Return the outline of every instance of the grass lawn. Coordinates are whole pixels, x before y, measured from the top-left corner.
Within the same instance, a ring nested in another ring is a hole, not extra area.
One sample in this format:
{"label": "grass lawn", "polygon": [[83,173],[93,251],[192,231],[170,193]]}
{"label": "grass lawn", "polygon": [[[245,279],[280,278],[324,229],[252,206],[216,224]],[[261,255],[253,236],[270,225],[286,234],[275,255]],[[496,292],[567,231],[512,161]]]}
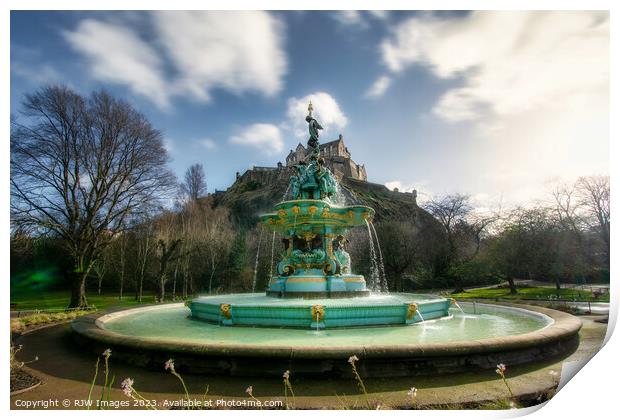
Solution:
{"label": "grass lawn", "polygon": [[[556,293],[555,287],[517,287],[517,294],[511,295],[509,287],[495,287],[493,288],[472,290],[461,293],[452,294],[451,297],[458,299],[537,299],[545,300],[555,299]],[[577,300],[599,302],[609,302],[609,293],[607,293],[595,298],[590,290],[566,289],[560,289],[560,300]]]}
{"label": "grass lawn", "polygon": [[[28,310],[61,310],[66,308],[70,301],[70,291],[44,291],[40,292],[24,291],[15,292],[11,291],[11,306],[15,305],[13,310],[23,311]],[[104,309],[112,307],[118,307],[135,306],[141,304],[134,299],[134,294],[130,292],[120,300],[117,294],[107,294],[97,295],[96,292],[87,293],[87,300],[89,305],[93,305],[98,309]],[[149,303],[154,303],[154,295],[151,293],[143,296],[142,304]]]}

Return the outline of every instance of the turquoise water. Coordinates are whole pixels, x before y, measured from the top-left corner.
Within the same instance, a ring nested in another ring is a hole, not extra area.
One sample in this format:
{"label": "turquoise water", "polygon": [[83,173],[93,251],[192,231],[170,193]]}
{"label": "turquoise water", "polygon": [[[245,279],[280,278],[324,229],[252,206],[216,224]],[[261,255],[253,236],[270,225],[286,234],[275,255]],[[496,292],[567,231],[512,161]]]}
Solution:
{"label": "turquoise water", "polygon": [[217,295],[200,297],[193,299],[193,302],[212,304],[226,303],[236,305],[253,305],[285,307],[290,306],[298,306],[309,307],[315,305],[327,305],[331,307],[342,306],[402,305],[411,302],[423,302],[437,300],[437,296],[418,294],[399,293],[383,294],[373,294],[369,296],[361,297],[337,298],[285,298],[269,297],[262,293],[237,294]]}
{"label": "turquoise water", "polygon": [[277,346],[308,345],[330,347],[362,345],[417,344],[474,340],[521,334],[544,328],[552,322],[549,318],[539,314],[494,306],[476,305],[476,315],[471,304],[461,303],[465,313],[461,313],[458,309],[450,309],[451,317],[405,326],[356,328],[325,330],[320,331],[272,328],[234,327],[219,326],[188,318],[190,310],[180,305],[166,305],[119,316],[104,323],[104,328],[119,334],[145,338],[173,340],[181,342],[204,344],[257,344]]}

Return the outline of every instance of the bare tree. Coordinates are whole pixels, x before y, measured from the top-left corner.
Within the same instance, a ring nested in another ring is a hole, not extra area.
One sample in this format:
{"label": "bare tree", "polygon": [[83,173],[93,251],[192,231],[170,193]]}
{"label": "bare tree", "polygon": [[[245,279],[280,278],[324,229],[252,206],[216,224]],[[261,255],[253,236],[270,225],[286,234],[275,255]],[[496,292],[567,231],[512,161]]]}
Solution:
{"label": "bare tree", "polygon": [[147,217],[143,223],[141,223],[137,229],[137,236],[136,240],[137,244],[137,276],[138,278],[136,290],[136,300],[142,303],[144,281],[147,267],[150,257],[153,251],[153,243],[154,243],[152,222]]}
{"label": "bare tree", "polygon": [[587,213],[586,222],[590,228],[598,232],[605,245],[605,255],[606,263],[609,264],[610,258],[609,250],[610,248],[610,187],[609,176],[591,176],[589,177],[582,177],[577,180],[576,187],[581,206],[585,209]]}
{"label": "bare tree", "polygon": [[116,99],[105,92],[97,92],[86,98],[65,87],[43,88],[32,95],[27,95],[23,103],[22,121],[12,120],[11,127],[11,208],[12,223],[16,226],[34,226],[39,232],[59,237],[71,253],[75,266],[70,274],[72,285],[70,307],[82,307],[87,305],[85,286],[87,278],[94,264],[113,238],[122,231],[131,217],[167,193],[175,180],[166,167],[168,160],[161,133],[153,127],[146,118],[126,102]]}
{"label": "bare tree", "polygon": [[230,223],[228,211],[222,207],[220,207],[210,211],[207,217],[205,217],[204,230],[204,243],[200,248],[206,255],[210,270],[209,273],[208,292],[212,294],[214,276],[227,257],[231,249],[233,240],[235,233]]}
{"label": "bare tree", "polygon": [[183,241],[182,234],[177,225],[176,215],[171,212],[165,212],[156,220],[156,243],[155,247],[156,251],[156,255],[159,265],[158,275],[159,289],[159,301],[163,302],[165,298],[165,287],[168,280],[168,269],[170,264],[175,262],[184,256],[181,245]]}
{"label": "bare tree", "polygon": [[377,231],[379,235],[383,252],[384,262],[386,269],[393,279],[394,284],[389,288],[398,292],[403,291],[403,276],[407,270],[413,269],[415,262],[418,257],[418,250],[420,246],[417,227],[412,223],[408,221],[386,221],[377,225]]}
{"label": "bare tree", "polygon": [[107,252],[103,252],[100,256],[98,260],[93,264],[93,269],[95,272],[97,278],[98,284],[97,294],[101,296],[102,287],[102,283],[107,271]]}
{"label": "bare tree", "polygon": [[197,163],[190,166],[185,172],[184,181],[181,186],[182,191],[190,200],[195,201],[206,194],[207,190],[206,180],[203,165],[199,163]]}
{"label": "bare tree", "polygon": [[497,219],[497,215],[490,215],[486,216],[473,214],[473,209],[469,202],[469,196],[461,194],[455,194],[433,199],[428,202],[425,207],[439,222],[443,229],[448,247],[448,266],[452,269],[455,286],[455,292],[463,292],[462,280],[459,268],[476,257],[479,253],[483,237],[490,225]]}

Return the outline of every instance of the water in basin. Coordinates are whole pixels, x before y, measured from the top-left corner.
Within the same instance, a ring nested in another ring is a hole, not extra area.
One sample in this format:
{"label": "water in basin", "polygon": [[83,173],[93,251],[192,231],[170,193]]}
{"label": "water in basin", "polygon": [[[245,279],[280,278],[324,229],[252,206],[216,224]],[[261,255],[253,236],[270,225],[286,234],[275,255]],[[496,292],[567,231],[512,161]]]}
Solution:
{"label": "water in basin", "polygon": [[[552,323],[551,319],[541,314],[517,309],[477,304],[475,310],[471,304],[461,303],[464,313],[457,309],[450,309],[450,317],[406,326],[374,327],[335,329],[319,331],[256,327],[226,327],[210,324],[189,318],[190,310],[181,305],[167,305],[134,312],[130,311],[113,318],[103,324],[104,328],[118,334],[151,339],[203,344],[238,344],[277,346],[300,346],[309,345],[330,348],[336,348],[340,346],[371,345],[395,345],[441,343],[476,340],[528,333],[544,328]],[[277,299],[279,304],[293,303],[293,299]],[[393,295],[375,299],[395,299]]]}

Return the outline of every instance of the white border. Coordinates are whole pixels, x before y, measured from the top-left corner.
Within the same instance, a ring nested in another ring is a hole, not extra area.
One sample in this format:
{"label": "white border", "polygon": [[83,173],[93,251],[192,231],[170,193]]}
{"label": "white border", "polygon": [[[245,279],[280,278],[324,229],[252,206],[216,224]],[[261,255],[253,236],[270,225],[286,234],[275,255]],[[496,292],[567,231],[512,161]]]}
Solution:
{"label": "white border", "polygon": [[[616,356],[619,352],[618,338],[611,335],[617,318],[618,308],[618,294],[616,290],[616,281],[612,279],[610,321],[606,346],[568,385],[541,410],[534,408],[515,411],[426,411],[413,413],[402,411],[374,413],[353,411],[331,412],[297,411],[295,417],[361,416],[401,417],[450,418],[468,419],[505,418],[528,414],[533,418],[606,418],[615,411],[615,404],[617,397],[615,381],[620,372]],[[214,1],[181,0],[156,2],[143,0],[112,0],[102,1],[58,0],[53,2],[42,0],[4,0],[2,10],[0,52],[3,62],[0,71],[2,75],[4,99],[1,103],[0,117],[3,129],[3,163],[0,167],[2,178],[2,207],[4,235],[2,239],[2,252],[6,262],[4,266],[5,307],[9,307],[9,274],[8,261],[9,249],[8,190],[9,167],[8,144],[10,75],[9,70],[10,9],[23,10],[53,9],[78,10],[132,9],[137,10],[162,9],[225,9],[229,10],[246,9],[282,10],[293,9],[321,9],[330,10],[351,8],[351,1],[339,0],[288,1],[278,0],[249,2],[240,0]],[[406,1],[386,0],[379,1],[360,0],[354,3],[356,9],[432,9],[436,10],[455,9],[522,10],[611,10],[611,103],[610,116],[620,115],[617,108],[618,88],[614,78],[619,73],[618,62],[618,29],[614,25],[619,2],[603,0],[577,1],[563,0],[523,0],[519,1],[467,0]],[[84,412],[49,411],[42,415],[49,418],[84,417]],[[613,185],[620,169],[613,161],[617,159],[617,145],[612,141],[610,151]],[[201,416],[222,417],[237,413],[211,411],[207,413],[193,412],[182,412],[183,417]],[[257,417],[277,417],[287,415],[285,411],[253,411],[251,415]],[[4,392],[0,392],[5,409],[9,409],[9,382],[4,375]],[[619,140],[617,119],[612,117],[610,121],[610,139]],[[1,367],[7,371],[9,340],[6,333],[3,348],[5,362]],[[612,273],[615,274],[616,256],[615,238],[612,242]],[[12,411],[11,415],[17,418],[31,417],[33,413]],[[109,417],[110,413],[90,411],[87,417]],[[153,412],[149,414],[157,417],[175,415],[171,412]],[[612,208],[619,208],[616,194],[612,192]],[[113,416],[130,417],[128,412],[114,412]],[[612,237],[617,238],[618,227],[614,224],[612,228]]]}

